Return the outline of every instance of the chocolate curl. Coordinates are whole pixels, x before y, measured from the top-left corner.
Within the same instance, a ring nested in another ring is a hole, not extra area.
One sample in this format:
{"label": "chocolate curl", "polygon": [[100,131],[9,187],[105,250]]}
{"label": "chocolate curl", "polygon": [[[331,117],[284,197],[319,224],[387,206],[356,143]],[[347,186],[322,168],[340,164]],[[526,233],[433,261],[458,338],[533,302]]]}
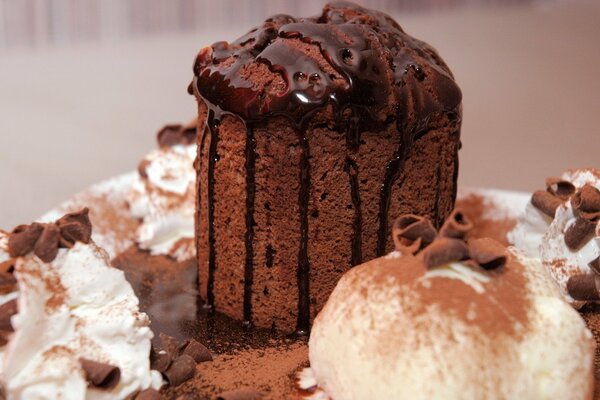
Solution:
{"label": "chocolate curl", "polygon": [[444,265],[453,262],[464,260],[469,257],[469,250],[465,242],[459,239],[443,237],[436,239],[433,243],[423,250],[423,257],[425,266],[429,269]]}
{"label": "chocolate curl", "polygon": [[588,265],[592,271],[596,274],[600,275],[600,256],[595,259],[591,261]]}
{"label": "chocolate curl", "polygon": [[564,239],[565,243],[570,250],[576,250],[580,248],[594,232],[595,228],[595,224],[583,218],[579,217],[568,227],[564,235]]}
{"label": "chocolate curl", "polygon": [[159,147],[170,147],[179,144],[180,140],[180,136],[179,133],[182,129],[182,125],[178,124],[170,124],[172,125],[167,125],[162,128],[157,134],[157,140]]}
{"label": "chocolate curl", "polygon": [[85,208],[77,212],[66,214],[56,222],[56,224],[60,230],[60,234],[62,238],[61,243],[64,247],[71,247],[78,241],[87,244],[91,241],[92,229],[92,225],[89,216],[89,208]]}
{"label": "chocolate curl", "polygon": [[600,218],[600,191],[593,186],[588,184],[587,184],[571,197],[571,203],[575,215],[596,223]]}
{"label": "chocolate curl", "polygon": [[14,270],[15,263],[15,259],[12,258],[10,259],[0,263],[0,273],[12,273]]}
{"label": "chocolate curl", "polygon": [[42,233],[44,228],[42,224],[36,223],[29,225],[21,225],[16,227],[9,236],[8,243],[8,249],[10,257],[17,257],[24,256],[33,251],[35,244]]}
{"label": "chocolate curl", "polygon": [[42,233],[35,244],[33,251],[35,255],[43,261],[47,263],[52,262],[58,253],[60,234],[59,228],[55,225],[48,224],[44,226]]}
{"label": "chocolate curl", "polygon": [[190,339],[183,343],[180,349],[182,355],[183,354],[188,355],[193,358],[196,363],[212,361],[213,359],[211,352],[205,346],[193,339]]}
{"label": "chocolate curl", "polygon": [[564,201],[568,200],[576,191],[575,186],[570,182],[555,177],[551,177],[546,179],[546,184],[548,192]]}
{"label": "chocolate curl", "polygon": [[532,196],[531,201],[532,205],[547,216],[554,218],[557,209],[563,202],[561,199],[546,191],[536,191]]}
{"label": "chocolate curl", "polygon": [[150,355],[150,361],[151,369],[156,370],[163,373],[168,369],[171,363],[172,359],[172,355],[167,352],[163,350],[157,351],[152,347]]}
{"label": "chocolate curl", "polygon": [[236,390],[224,392],[220,394],[217,398],[217,400],[259,400],[263,398],[262,394],[256,391],[252,390],[245,390]]}
{"label": "chocolate curl", "polygon": [[598,287],[600,277],[592,274],[586,275],[578,275],[570,277],[567,283],[567,292],[574,300],[583,301],[595,301],[600,300],[599,285]]}
{"label": "chocolate curl", "polygon": [[486,270],[490,270],[502,267],[506,264],[507,257],[506,256],[506,250],[504,246],[495,240],[487,238],[470,239],[467,244],[469,249],[470,258],[474,261],[481,267]]}
{"label": "chocolate curl", "polygon": [[15,291],[17,287],[17,281],[13,274],[8,272],[0,272],[0,294],[6,294]]}
{"label": "chocolate curl", "polygon": [[11,317],[18,313],[17,298],[7,302],[0,306],[0,331],[9,332],[13,332],[14,330],[11,323]]}
{"label": "chocolate curl", "polygon": [[394,222],[392,230],[392,234],[396,249],[401,252],[407,254],[416,254],[418,251],[432,243],[436,235],[435,229],[429,220],[423,217],[409,214],[397,218]]}
{"label": "chocolate curl", "polygon": [[473,225],[469,219],[459,210],[454,210],[447,219],[440,230],[438,234],[442,237],[462,239],[466,236],[467,232],[473,228]]}
{"label": "chocolate curl", "polygon": [[135,400],[159,400],[160,398],[159,392],[154,389],[149,388],[139,392],[135,397]]}
{"label": "chocolate curl", "polygon": [[173,360],[173,361],[168,369],[164,373],[164,374],[171,386],[178,386],[184,382],[192,378],[195,373],[196,363],[192,357],[188,355],[182,355]]}
{"label": "chocolate curl", "polygon": [[120,382],[120,370],[118,367],[108,364],[98,362],[83,358],[79,358],[80,364],[85,374],[86,379],[90,385],[96,388],[107,390],[114,388]]}
{"label": "chocolate curl", "polygon": [[175,356],[179,354],[178,347],[179,349],[176,339],[172,337],[161,332],[159,335],[160,341],[162,346],[161,349],[168,353],[171,357],[171,358],[175,358]]}

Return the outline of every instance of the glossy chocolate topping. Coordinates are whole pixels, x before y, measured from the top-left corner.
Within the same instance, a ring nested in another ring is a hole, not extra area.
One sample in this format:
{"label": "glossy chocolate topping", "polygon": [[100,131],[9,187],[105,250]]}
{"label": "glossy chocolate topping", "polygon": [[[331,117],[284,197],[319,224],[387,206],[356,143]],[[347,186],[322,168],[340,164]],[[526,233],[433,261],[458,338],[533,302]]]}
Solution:
{"label": "glossy chocolate topping", "polygon": [[392,18],[380,12],[368,10],[348,2],[338,2],[326,5],[321,16],[316,18],[295,18],[285,15],[277,15],[266,20],[264,24],[231,43],[218,42],[200,52],[194,66],[194,85],[199,95],[210,105],[223,111],[235,114],[248,122],[275,115],[285,115],[300,125],[311,111],[331,102],[340,112],[350,106],[361,114],[361,124],[397,120],[399,126],[416,128],[419,124],[425,124],[429,115],[436,112],[456,110],[461,101],[461,93],[448,68],[432,47],[406,34]]}
{"label": "glossy chocolate topping", "polygon": [[[388,235],[388,215],[392,186],[396,182],[415,138],[431,129],[443,118],[459,130],[461,115],[461,93],[446,65],[430,46],[406,34],[394,20],[385,14],[363,8],[348,2],[337,2],[325,6],[320,17],[298,18],[277,14],[232,43],[218,42],[201,50],[194,63],[194,80],[189,89],[208,107],[206,127],[200,139],[200,154],[209,138],[207,181],[198,183],[207,185],[208,252],[207,305],[213,307],[216,264],[215,257],[215,170],[218,160],[219,126],[224,114],[233,114],[246,124],[246,219],[244,283],[244,320],[252,324],[252,290],[254,271],[254,214],[256,149],[254,127],[276,116],[287,117],[296,129],[301,147],[298,206],[301,233],[297,261],[298,310],[297,331],[307,333],[310,323],[310,267],[308,250],[309,198],[311,183],[311,148],[307,132],[310,124],[325,123],[346,134],[347,158],[345,168],[350,180],[352,204],[355,210],[352,243],[352,266],[361,263],[362,216],[358,174],[360,168],[355,159],[360,143],[361,131],[378,132],[395,123],[401,139],[393,158],[388,161],[380,191],[377,254],[383,255]],[[320,110],[327,110],[325,120],[318,116]]]}

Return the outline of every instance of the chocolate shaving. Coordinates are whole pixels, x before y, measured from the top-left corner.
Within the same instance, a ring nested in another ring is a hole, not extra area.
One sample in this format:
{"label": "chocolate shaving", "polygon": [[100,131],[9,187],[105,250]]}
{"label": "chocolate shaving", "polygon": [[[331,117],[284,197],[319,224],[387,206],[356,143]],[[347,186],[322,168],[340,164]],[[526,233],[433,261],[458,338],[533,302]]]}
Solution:
{"label": "chocolate shaving", "polygon": [[575,192],[576,190],[575,186],[570,182],[555,177],[551,177],[546,179],[546,184],[548,192],[564,201],[568,200]]}
{"label": "chocolate shaving", "polygon": [[150,361],[151,369],[156,370],[162,373],[164,373],[169,367],[173,358],[171,354],[163,350],[157,351],[152,347],[150,355]]}
{"label": "chocolate shaving", "polygon": [[436,233],[435,229],[429,220],[423,217],[409,214],[397,218],[394,222],[392,230],[393,239],[397,250],[405,254],[414,254],[431,243],[435,239]]}
{"label": "chocolate shaving", "polygon": [[547,216],[554,218],[557,209],[563,202],[560,198],[546,191],[536,191],[532,196],[531,201],[532,205]]}
{"label": "chocolate shaving", "polygon": [[568,227],[564,235],[564,239],[565,243],[570,250],[576,250],[580,248],[594,232],[595,228],[595,224],[583,218],[579,217]]}
{"label": "chocolate shaving", "polygon": [[89,208],[85,208],[77,212],[67,214],[58,220],[55,224],[59,227],[62,238],[69,243],[73,244],[76,242],[81,242],[85,244],[90,243],[92,234],[92,225],[89,216]]}
{"label": "chocolate shaving", "polygon": [[423,257],[425,266],[429,269],[444,265],[453,262],[461,261],[469,257],[469,250],[466,244],[463,240],[454,238],[442,237],[435,240],[433,243],[423,250]]}
{"label": "chocolate shaving", "polygon": [[30,225],[21,225],[16,227],[9,236],[8,243],[8,249],[10,257],[20,257],[32,252],[38,239],[42,233],[43,229],[43,225],[38,223],[34,223]]}
{"label": "chocolate shaving", "polygon": [[89,385],[96,388],[107,390],[114,388],[120,382],[120,369],[117,367],[109,364],[98,362],[80,357],[79,361]]}
{"label": "chocolate shaving", "polygon": [[47,263],[51,262],[56,256],[58,252],[60,232],[59,228],[55,225],[51,224],[46,224],[44,228],[34,247],[34,254],[43,261]]}
{"label": "chocolate shaving", "polygon": [[158,400],[160,399],[160,395],[158,391],[154,389],[149,388],[139,392],[135,397],[135,400]]}
{"label": "chocolate shaving", "polygon": [[252,390],[246,390],[242,389],[240,390],[235,390],[224,392],[218,395],[217,400],[259,400],[263,398],[262,394],[256,391]]}
{"label": "chocolate shaving", "polygon": [[0,331],[13,332],[14,330],[11,323],[11,317],[18,313],[17,299],[13,299],[5,303],[0,306]]}
{"label": "chocolate shaving", "polygon": [[174,359],[170,366],[164,373],[164,374],[171,386],[178,386],[184,382],[192,378],[195,373],[196,363],[192,357],[184,354]]}
{"label": "chocolate shaving", "polygon": [[188,355],[193,358],[196,363],[212,361],[213,359],[211,352],[205,346],[193,339],[188,339],[181,347],[181,354]]}
{"label": "chocolate shaving", "polygon": [[587,275],[576,275],[570,277],[567,283],[567,290],[569,294],[574,300],[585,301],[593,301],[600,300],[600,294],[598,288],[598,281],[600,277],[592,274]]}
{"label": "chocolate shaving", "polygon": [[481,267],[486,270],[490,270],[502,267],[505,265],[507,260],[505,247],[495,240],[487,238],[470,239],[467,244],[469,249],[470,258],[474,261]]}
{"label": "chocolate shaving", "polygon": [[593,222],[600,220],[600,191],[593,186],[588,184],[587,184],[571,197],[571,203],[575,215]]}
{"label": "chocolate shaving", "polygon": [[588,265],[593,272],[599,275],[600,275],[600,256],[590,262]]}
{"label": "chocolate shaving", "polygon": [[462,239],[466,236],[467,232],[473,228],[473,225],[469,219],[459,210],[454,210],[447,219],[443,225],[439,232],[439,236],[444,237]]}

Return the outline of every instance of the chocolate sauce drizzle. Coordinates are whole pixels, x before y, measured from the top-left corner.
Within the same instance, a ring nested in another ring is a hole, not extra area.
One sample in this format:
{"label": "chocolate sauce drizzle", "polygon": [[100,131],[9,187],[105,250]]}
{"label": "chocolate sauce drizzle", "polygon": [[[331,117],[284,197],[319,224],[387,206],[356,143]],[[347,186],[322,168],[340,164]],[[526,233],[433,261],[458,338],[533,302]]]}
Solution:
{"label": "chocolate sauce drizzle", "polygon": [[207,293],[206,306],[213,309],[215,305],[214,288],[216,265],[216,250],[215,246],[216,242],[214,221],[215,205],[215,168],[219,157],[217,152],[218,144],[218,124],[219,120],[215,119],[215,110],[209,110],[207,120],[207,126],[210,131],[210,140],[208,160],[208,184],[207,188],[208,204],[208,209],[207,213],[208,221],[208,229],[209,251],[208,257],[209,267],[207,285]]}
{"label": "chocolate sauce drizzle", "polygon": [[[293,125],[301,140],[299,208],[300,240],[298,252],[297,280],[299,296],[297,328],[299,332],[308,332],[310,324],[310,266],[308,250],[308,217],[310,186],[310,152],[308,132],[318,112],[330,106],[333,111],[335,129],[346,129],[349,155],[346,162],[355,213],[352,241],[352,264],[362,263],[361,250],[362,220],[358,168],[352,156],[358,151],[361,131],[377,132],[395,123],[401,135],[399,147],[387,165],[380,192],[377,255],[385,252],[388,229],[388,214],[392,187],[397,181],[415,136],[440,124],[433,115],[454,114],[455,131],[459,132],[461,94],[449,70],[433,49],[426,44],[406,34],[393,19],[382,13],[365,9],[347,1],[325,5],[322,15],[317,18],[296,18],[278,14],[232,43],[218,42],[200,52],[194,65],[193,93],[210,109],[207,124],[211,125],[224,113],[235,115],[246,124],[248,135],[246,151],[247,192],[246,207],[246,256],[244,294],[244,318],[250,322],[253,278],[253,226],[255,183],[254,166],[256,151],[248,148],[256,145],[252,127],[264,123],[274,116],[285,116]],[[209,267],[207,304],[214,305],[215,238],[214,233],[214,173],[217,154],[218,135],[214,127],[209,126],[211,133],[208,173]]]}
{"label": "chocolate sauce drizzle", "polygon": [[254,238],[254,227],[255,223],[254,218],[256,185],[255,178],[256,148],[256,142],[254,130],[251,126],[247,130],[248,134],[246,140],[246,159],[245,163],[246,173],[246,220],[245,249],[246,253],[245,258],[244,281],[244,301],[243,305],[244,311],[244,323],[248,326],[252,326],[252,289],[254,278],[254,250],[253,246]]}
{"label": "chocolate sauce drizzle", "polygon": [[345,169],[349,176],[352,202],[355,213],[353,224],[352,249],[351,265],[354,266],[358,265],[362,263],[362,215],[360,195],[358,172],[358,167],[355,161],[348,156],[345,163]]}

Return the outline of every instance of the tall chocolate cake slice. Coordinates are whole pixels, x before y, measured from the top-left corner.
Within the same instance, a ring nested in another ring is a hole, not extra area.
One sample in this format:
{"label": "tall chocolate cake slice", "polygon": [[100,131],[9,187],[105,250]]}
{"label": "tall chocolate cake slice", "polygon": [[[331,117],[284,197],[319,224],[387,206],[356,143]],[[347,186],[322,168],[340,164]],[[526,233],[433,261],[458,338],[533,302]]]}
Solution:
{"label": "tall chocolate cake slice", "polygon": [[232,43],[219,42],[201,50],[194,65],[194,79],[190,89],[198,101],[200,134],[198,139],[196,236],[201,295],[209,306],[252,325],[307,332],[313,317],[321,309],[342,273],[353,266],[385,253],[393,247],[387,236],[394,217],[408,212],[426,216],[439,226],[453,207],[456,193],[461,117],[461,93],[449,69],[432,47],[406,34],[390,16],[345,2],[326,5],[319,17],[304,18],[276,15]]}

